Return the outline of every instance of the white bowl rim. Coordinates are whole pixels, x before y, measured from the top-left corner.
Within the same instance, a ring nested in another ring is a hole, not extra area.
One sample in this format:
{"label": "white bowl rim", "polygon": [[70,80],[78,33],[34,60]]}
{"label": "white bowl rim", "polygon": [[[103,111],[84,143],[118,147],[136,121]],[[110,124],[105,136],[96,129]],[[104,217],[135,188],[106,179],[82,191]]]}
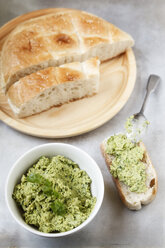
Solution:
{"label": "white bowl rim", "polygon": [[[104,181],[101,170],[95,161],[88,153],[81,149],[73,145],[65,143],[59,142],[54,142],[52,143],[47,143],[36,146],[30,149],[21,155],[15,162],[9,171],[6,182],[5,187],[5,200],[10,213],[17,223],[27,230],[34,234],[39,235],[45,237],[61,237],[69,235],[74,233],[78,231],[83,228],[92,221],[97,214],[102,204],[104,196]],[[81,224],[77,227],[69,231],[58,233],[46,233],[36,230],[32,227],[24,222],[25,223],[20,222],[14,214],[10,206],[10,204],[8,198],[8,190],[10,178],[17,165],[17,163],[30,153],[43,147],[48,147],[51,146],[64,146],[73,148],[75,151],[80,152],[94,163],[99,174],[100,180],[100,186],[99,184],[100,192],[100,199],[98,203],[94,208],[92,211],[90,216]]]}

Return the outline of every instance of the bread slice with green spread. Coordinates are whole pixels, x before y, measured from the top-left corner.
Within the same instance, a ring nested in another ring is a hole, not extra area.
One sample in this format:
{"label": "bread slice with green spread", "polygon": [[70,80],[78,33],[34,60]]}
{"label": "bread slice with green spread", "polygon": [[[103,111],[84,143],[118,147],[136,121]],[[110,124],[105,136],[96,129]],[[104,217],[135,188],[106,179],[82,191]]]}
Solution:
{"label": "bread slice with green spread", "polygon": [[[112,176],[115,184],[119,193],[121,199],[125,205],[127,207],[132,210],[140,210],[142,206],[142,205],[146,205],[153,201],[156,195],[157,191],[158,184],[157,175],[146,149],[143,143],[141,142],[140,142],[135,145],[139,147],[143,150],[142,158],[141,162],[145,169],[145,186],[143,187],[139,187],[139,189],[143,192],[138,192],[138,189],[137,184],[135,188],[133,184],[130,188],[128,185],[133,177],[134,175],[129,174],[129,179],[127,185],[124,181],[124,176],[121,181],[116,174],[116,176]],[[117,161],[120,163],[118,159],[114,162],[115,156],[109,153],[108,150],[108,142],[107,144],[108,139],[107,139],[102,142],[101,146],[101,150],[106,162],[108,168],[111,173],[114,174],[114,171],[110,171],[114,168],[112,168],[113,164]],[[139,177],[142,175],[139,175],[141,174],[137,175],[137,181],[135,179],[135,184],[136,184],[138,180],[140,181]],[[120,165],[118,169],[120,173]],[[122,160],[121,162],[121,167],[122,165]],[[138,169],[137,168],[135,171],[137,170],[138,173]],[[142,174],[142,169],[140,173]]]}

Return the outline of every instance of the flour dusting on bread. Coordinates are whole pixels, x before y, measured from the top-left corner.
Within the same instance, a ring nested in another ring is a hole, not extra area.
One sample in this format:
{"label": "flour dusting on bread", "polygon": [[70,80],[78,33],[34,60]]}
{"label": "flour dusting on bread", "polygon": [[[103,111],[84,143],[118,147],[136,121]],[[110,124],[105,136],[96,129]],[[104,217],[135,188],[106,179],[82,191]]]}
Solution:
{"label": "flour dusting on bread", "polygon": [[5,41],[2,48],[2,80],[1,84],[4,91],[7,91],[12,84],[16,82],[21,78],[25,76],[48,67],[55,67],[60,65],[77,61],[81,62],[96,56],[102,61],[112,58],[124,52],[129,48],[133,46],[134,42],[131,36],[116,27],[108,22],[96,16],[82,11],[65,9],[57,11],[53,14],[49,14],[31,19],[17,26],[9,35]]}

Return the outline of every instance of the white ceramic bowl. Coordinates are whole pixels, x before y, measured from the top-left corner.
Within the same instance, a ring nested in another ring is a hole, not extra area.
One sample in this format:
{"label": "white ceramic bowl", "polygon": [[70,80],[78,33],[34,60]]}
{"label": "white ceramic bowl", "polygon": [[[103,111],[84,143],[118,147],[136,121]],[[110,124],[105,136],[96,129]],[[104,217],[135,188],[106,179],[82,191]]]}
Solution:
{"label": "white ceramic bowl", "polygon": [[[14,218],[22,227],[31,232],[38,235],[48,237],[59,237],[68,235],[73,233],[81,229],[91,222],[96,215],[100,208],[103,200],[104,192],[104,184],[102,174],[98,166],[94,160],[85,152],[78,148],[74,146],[62,143],[49,143],[47,144],[41,145],[33,148],[21,156],[15,163],[11,169],[8,176],[6,184],[5,194],[6,202],[11,214]],[[44,233],[37,230],[31,226],[25,223],[15,202],[12,197],[13,190],[15,185],[20,182],[21,177],[27,170],[29,168],[43,155],[48,156],[62,155],[67,157],[74,161],[78,164],[81,169],[85,170],[92,180],[91,188],[92,196],[96,196],[97,200],[96,204],[88,219],[79,226],[70,231],[59,233]]]}

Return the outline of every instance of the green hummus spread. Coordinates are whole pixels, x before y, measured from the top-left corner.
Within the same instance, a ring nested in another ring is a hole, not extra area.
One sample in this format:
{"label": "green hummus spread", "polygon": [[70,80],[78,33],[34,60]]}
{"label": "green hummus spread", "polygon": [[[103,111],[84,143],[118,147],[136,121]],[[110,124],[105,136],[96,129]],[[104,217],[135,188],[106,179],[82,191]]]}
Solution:
{"label": "green hummus spread", "polygon": [[138,120],[134,118],[134,115],[130,116],[127,120],[125,124],[125,129],[127,134],[131,140],[135,141],[136,143],[136,141],[141,139],[142,134],[146,131],[149,124],[150,124],[149,121],[146,120],[142,117],[138,119]]}
{"label": "green hummus spread", "polygon": [[112,164],[110,170],[110,171],[113,176],[113,177],[117,178],[122,182],[128,186],[131,192],[141,193],[146,191],[147,190],[146,183],[146,167],[144,163],[142,162],[144,151],[142,147],[138,146],[138,144],[137,143],[133,143],[126,135],[122,134],[118,134],[110,137],[107,142],[107,147],[106,152],[112,156],[113,156]]}
{"label": "green hummus spread", "polygon": [[87,173],[83,170],[81,170],[77,164],[71,160],[59,155],[51,158],[41,157],[37,163],[33,165],[21,179],[21,183],[15,186],[13,197],[20,206],[23,211],[23,216],[27,224],[33,225],[41,231],[46,233],[53,232],[63,232],[68,231],[78,226],[87,219],[96,203],[96,198],[91,196],[91,180]]}
{"label": "green hummus spread", "polygon": [[128,134],[134,131],[132,130],[133,128],[133,123],[132,122],[134,118],[133,114],[132,116],[131,116],[127,119],[125,124],[125,128]]}

